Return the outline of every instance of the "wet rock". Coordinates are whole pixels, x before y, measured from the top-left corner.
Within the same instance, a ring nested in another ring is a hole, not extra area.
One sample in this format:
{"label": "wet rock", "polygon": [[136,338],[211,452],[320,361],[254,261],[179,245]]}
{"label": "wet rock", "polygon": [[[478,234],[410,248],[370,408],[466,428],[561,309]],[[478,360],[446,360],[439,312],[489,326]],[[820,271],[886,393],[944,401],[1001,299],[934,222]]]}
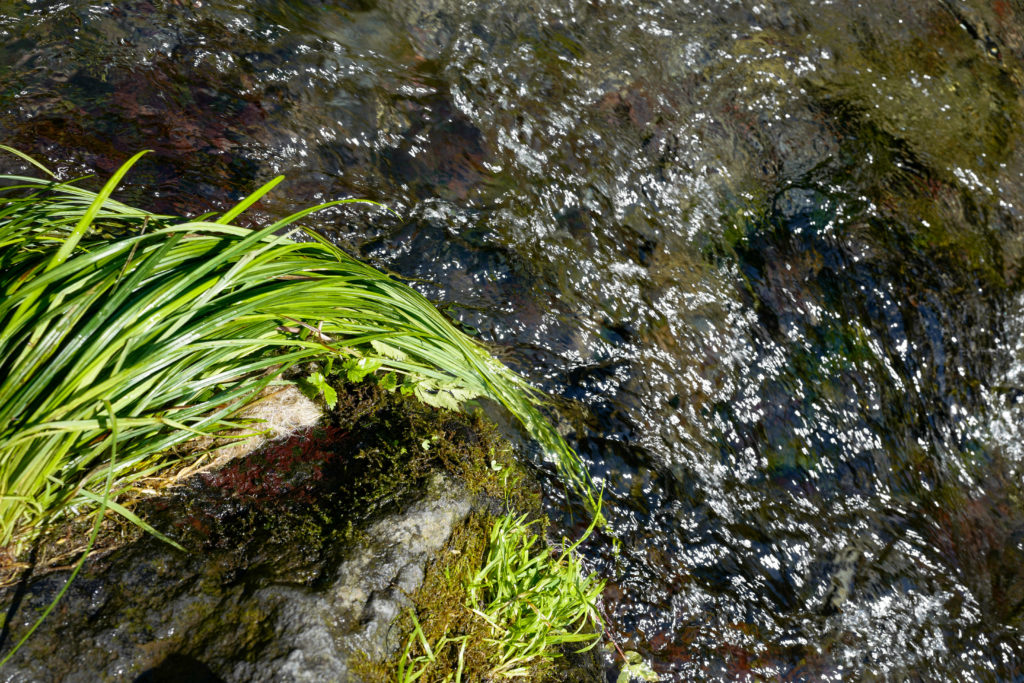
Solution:
{"label": "wet rock", "polygon": [[[270,572],[260,562],[248,563],[239,557],[262,557],[258,548],[239,553],[238,548],[185,554],[148,537],[101,558],[90,560],[57,608],[0,674],[2,682],[63,681],[358,681],[351,667],[361,651],[377,659],[394,651],[400,643],[388,627],[409,603],[408,596],[421,584],[426,562],[443,547],[454,526],[468,514],[472,503],[461,487],[438,474],[420,495],[354,533],[359,542],[317,554],[326,564],[304,574],[317,577],[312,582]],[[11,630],[3,651],[9,650],[62,587],[69,572],[56,572],[32,583],[9,621]],[[13,589],[1,597],[5,612],[9,610]],[[316,509],[311,507],[309,524],[315,524]]]}

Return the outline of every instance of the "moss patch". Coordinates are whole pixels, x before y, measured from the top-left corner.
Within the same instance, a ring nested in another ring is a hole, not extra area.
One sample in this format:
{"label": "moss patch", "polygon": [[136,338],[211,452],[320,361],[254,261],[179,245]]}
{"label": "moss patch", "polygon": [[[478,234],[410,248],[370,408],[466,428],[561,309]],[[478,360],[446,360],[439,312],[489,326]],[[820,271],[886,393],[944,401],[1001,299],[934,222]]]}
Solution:
{"label": "moss patch", "polygon": [[[436,560],[429,565],[422,586],[412,596],[416,617],[429,643],[438,643],[443,637],[455,634],[468,635],[475,643],[487,635],[483,621],[464,606],[466,594],[465,584],[482,565],[487,549],[487,538],[494,516],[485,510],[477,509],[456,528]],[[393,680],[401,651],[393,658],[384,662],[374,662],[364,656],[358,661],[355,670],[367,683],[388,683]],[[449,646],[437,650],[438,660],[423,677],[424,683],[442,679],[458,667],[459,646]],[[479,647],[467,648],[465,655],[465,672],[472,674],[486,669],[486,651]],[[395,624],[403,635],[403,642],[413,630],[413,622],[410,612],[405,612]],[[463,680],[483,680],[470,675]]]}

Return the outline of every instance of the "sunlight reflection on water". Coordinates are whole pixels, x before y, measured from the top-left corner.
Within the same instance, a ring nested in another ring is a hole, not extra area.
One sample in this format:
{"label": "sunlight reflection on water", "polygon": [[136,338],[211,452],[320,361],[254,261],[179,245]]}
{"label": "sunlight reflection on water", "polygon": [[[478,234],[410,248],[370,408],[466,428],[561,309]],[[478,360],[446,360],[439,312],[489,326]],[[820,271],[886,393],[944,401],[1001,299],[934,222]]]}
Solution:
{"label": "sunlight reflection on water", "polygon": [[[287,190],[262,208],[276,214],[316,200],[354,194],[387,201],[405,221],[338,212],[322,220],[342,244],[410,277],[481,335],[545,388],[574,401],[561,411],[594,475],[609,485],[611,531],[624,542],[621,556],[600,542],[588,550],[592,564],[612,579],[606,601],[617,638],[652,658],[667,680],[791,679],[1020,679],[1024,559],[1023,461],[1024,301],[1019,294],[1024,174],[1020,129],[1024,16],[1004,2],[717,1],[651,2],[356,0],[346,3],[40,4],[23,13],[3,12],[1,129],[5,140],[82,170],[111,171],[127,149],[154,147],[137,180],[159,186],[164,209],[198,212],[232,200],[279,171],[289,175]],[[552,515],[564,512],[553,486]]]}

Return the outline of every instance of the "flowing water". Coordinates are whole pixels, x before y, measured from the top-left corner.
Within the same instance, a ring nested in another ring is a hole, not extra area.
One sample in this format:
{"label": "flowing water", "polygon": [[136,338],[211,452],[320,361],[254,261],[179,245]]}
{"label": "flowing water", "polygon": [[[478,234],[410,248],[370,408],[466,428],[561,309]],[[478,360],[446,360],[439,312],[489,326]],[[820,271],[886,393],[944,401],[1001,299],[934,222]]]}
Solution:
{"label": "flowing water", "polygon": [[[138,148],[155,150],[134,170],[125,195],[161,209],[193,214],[225,206],[280,172],[289,179],[259,210],[276,215],[321,199],[356,195],[385,201],[403,217],[340,210],[317,219],[341,245],[407,277],[544,388],[560,396],[563,425],[607,493],[610,526],[587,550],[590,564],[609,579],[606,614],[618,644],[648,657],[665,680],[1024,680],[1024,292],[1024,7],[1016,0],[504,0],[350,0],[346,2],[16,2],[0,1],[0,139],[76,172],[107,174]],[[580,525],[552,484],[551,512],[570,533]]]}

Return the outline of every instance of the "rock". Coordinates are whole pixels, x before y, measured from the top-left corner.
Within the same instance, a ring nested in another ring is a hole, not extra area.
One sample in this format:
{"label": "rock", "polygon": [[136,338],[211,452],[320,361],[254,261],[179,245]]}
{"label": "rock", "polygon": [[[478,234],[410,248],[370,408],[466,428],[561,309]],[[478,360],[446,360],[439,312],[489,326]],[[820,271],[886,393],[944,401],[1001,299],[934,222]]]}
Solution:
{"label": "rock", "polygon": [[[214,681],[237,682],[288,681],[359,681],[350,668],[359,651],[378,659],[394,652],[400,644],[388,627],[409,604],[408,595],[422,583],[426,562],[441,549],[455,525],[468,515],[472,503],[463,488],[442,475],[435,475],[424,492],[356,532],[357,543],[316,553],[324,565],[291,574],[268,572],[260,544],[281,541],[273,536],[199,553],[184,554],[148,536],[101,558],[90,559],[57,608],[0,673],[0,680],[11,683],[34,681]],[[32,583],[10,621],[11,632],[2,650],[8,651],[63,586],[67,571],[50,574]],[[12,600],[13,588],[0,598],[6,612]],[[334,544],[347,543],[339,536]],[[319,512],[311,505],[310,516]]]}

